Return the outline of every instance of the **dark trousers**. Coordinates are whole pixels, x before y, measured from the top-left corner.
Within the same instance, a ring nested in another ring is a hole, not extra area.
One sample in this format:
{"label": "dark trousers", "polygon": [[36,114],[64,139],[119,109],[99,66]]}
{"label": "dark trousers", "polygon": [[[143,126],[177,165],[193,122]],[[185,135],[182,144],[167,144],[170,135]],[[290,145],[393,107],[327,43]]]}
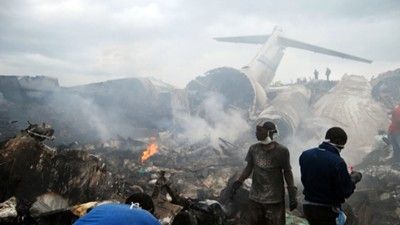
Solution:
{"label": "dark trousers", "polygon": [[285,205],[284,201],[279,203],[269,204],[264,204],[260,203],[250,200],[249,206],[247,210],[243,214],[241,217],[241,224],[244,225],[285,225]]}
{"label": "dark trousers", "polygon": [[338,213],[334,212],[331,207],[322,206],[308,205],[304,204],[303,207],[304,214],[310,225],[336,225],[336,218],[338,215]]}
{"label": "dark trousers", "polygon": [[396,132],[398,133],[389,133],[388,137],[390,142],[391,142],[393,149],[393,158],[398,161],[399,159],[400,161],[400,132]]}

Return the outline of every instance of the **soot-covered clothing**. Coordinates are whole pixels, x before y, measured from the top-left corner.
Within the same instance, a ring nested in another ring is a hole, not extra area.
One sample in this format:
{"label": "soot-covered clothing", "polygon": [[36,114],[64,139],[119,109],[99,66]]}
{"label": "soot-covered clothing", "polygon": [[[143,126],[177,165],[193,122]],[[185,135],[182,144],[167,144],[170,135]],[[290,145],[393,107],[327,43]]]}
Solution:
{"label": "soot-covered clothing", "polygon": [[240,224],[243,225],[286,225],[285,212],[285,203],[283,202],[271,204],[266,204],[260,203],[250,200],[248,207],[241,219]]}
{"label": "soot-covered clothing", "polygon": [[266,145],[261,143],[254,144],[250,147],[246,157],[246,161],[253,166],[252,184],[249,197],[252,200],[259,203],[270,204],[278,203],[284,201],[284,171],[290,172],[291,178],[286,179],[288,187],[294,187],[292,174],[291,173],[290,159],[289,152],[287,148],[275,142]]}

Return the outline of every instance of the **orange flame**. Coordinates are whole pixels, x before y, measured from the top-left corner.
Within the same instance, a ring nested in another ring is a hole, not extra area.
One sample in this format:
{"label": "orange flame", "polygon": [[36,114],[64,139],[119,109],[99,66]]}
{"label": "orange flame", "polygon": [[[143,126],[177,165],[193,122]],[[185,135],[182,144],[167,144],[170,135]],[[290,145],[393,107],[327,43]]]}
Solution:
{"label": "orange flame", "polygon": [[142,153],[141,158],[141,163],[143,163],[147,160],[152,156],[158,152],[158,146],[155,140],[155,138],[151,138],[151,141],[147,146],[146,150]]}

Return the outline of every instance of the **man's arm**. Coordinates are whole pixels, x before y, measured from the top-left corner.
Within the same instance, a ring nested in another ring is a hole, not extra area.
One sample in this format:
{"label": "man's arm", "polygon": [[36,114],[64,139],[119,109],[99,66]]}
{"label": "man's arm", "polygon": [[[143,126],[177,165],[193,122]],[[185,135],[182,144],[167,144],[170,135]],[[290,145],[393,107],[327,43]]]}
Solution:
{"label": "man's arm", "polygon": [[283,171],[284,177],[287,187],[289,198],[290,206],[290,210],[295,210],[293,209],[297,208],[297,188],[294,184],[294,180],[293,175],[291,168],[290,161],[290,155],[288,149],[285,148],[285,151],[283,155]]}
{"label": "man's arm", "polygon": [[355,189],[355,182],[353,182],[349,173],[347,169],[347,166],[345,162],[343,161],[338,164],[337,169],[338,176],[337,177],[337,186],[338,196],[345,199],[350,197],[353,193]]}
{"label": "man's arm", "polygon": [[247,161],[247,164],[244,170],[243,170],[241,175],[237,181],[238,182],[242,183],[250,176],[252,172],[254,167],[254,163],[252,151],[252,147],[250,147],[246,156],[245,161]]}
{"label": "man's arm", "polygon": [[289,150],[285,148],[283,156],[283,164],[282,168],[283,170],[284,176],[287,186],[288,189],[294,187],[295,189],[293,174],[291,168],[290,161],[290,157]]}
{"label": "man's arm", "polygon": [[291,189],[296,188],[297,191],[296,185],[295,187],[294,182],[293,174],[291,170],[291,169],[289,170],[284,170],[284,176],[287,186],[288,190]]}
{"label": "man's arm", "polygon": [[251,146],[246,156],[246,158],[247,164],[245,168],[242,172],[241,176],[233,183],[231,195],[231,200],[235,196],[236,192],[241,186],[246,179],[250,176],[253,170],[254,166],[252,153],[251,148],[252,150]]}
{"label": "man's arm", "polygon": [[250,176],[253,170],[254,165],[252,161],[248,161],[246,166],[244,170],[243,170],[241,175],[238,179],[238,181],[240,181],[242,183]]}

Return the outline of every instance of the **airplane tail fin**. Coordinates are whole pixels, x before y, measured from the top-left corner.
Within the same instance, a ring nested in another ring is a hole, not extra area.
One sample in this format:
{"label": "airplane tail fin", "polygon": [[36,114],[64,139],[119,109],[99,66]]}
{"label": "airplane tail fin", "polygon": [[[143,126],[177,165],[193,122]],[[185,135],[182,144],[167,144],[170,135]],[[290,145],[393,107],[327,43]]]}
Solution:
{"label": "airplane tail fin", "polygon": [[[334,56],[351,60],[367,63],[372,63],[372,61],[370,60],[359,57],[341,52],[325,48],[310,44],[287,38],[278,35],[278,43],[283,47],[291,47],[310,51],[322,54]],[[253,35],[251,36],[244,36],[226,37],[222,37],[214,38],[215,40],[223,42],[243,43],[250,44],[262,44],[266,42],[271,35]]]}

